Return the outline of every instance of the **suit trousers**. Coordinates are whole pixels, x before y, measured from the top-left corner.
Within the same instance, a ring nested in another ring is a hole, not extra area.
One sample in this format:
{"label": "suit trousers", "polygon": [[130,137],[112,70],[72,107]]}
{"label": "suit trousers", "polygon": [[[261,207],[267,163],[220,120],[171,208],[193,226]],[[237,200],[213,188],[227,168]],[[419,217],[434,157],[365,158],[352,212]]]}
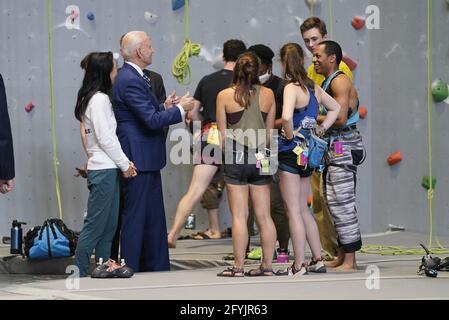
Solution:
{"label": "suit trousers", "polygon": [[123,200],[123,206],[121,217],[120,254],[121,258],[125,260],[126,264],[136,272],[149,271],[166,271],[170,270],[165,211],[164,207],[161,177],[160,171],[153,171],[149,172],[139,172],[137,177],[127,180],[122,184]]}

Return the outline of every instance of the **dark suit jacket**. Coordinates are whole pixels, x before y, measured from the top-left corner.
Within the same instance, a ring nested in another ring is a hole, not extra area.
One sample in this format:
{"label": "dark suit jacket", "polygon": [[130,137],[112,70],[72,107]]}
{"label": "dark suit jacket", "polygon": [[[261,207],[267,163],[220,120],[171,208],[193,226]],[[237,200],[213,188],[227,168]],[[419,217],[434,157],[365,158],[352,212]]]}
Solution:
{"label": "dark suit jacket", "polygon": [[153,92],[157,98],[159,102],[160,103],[164,103],[167,99],[166,95],[166,91],[164,85],[163,80],[161,75],[155,72],[150,70],[144,69],[143,71],[146,76],[149,77]]}
{"label": "dark suit jacket", "polygon": [[12,180],[15,176],[13,145],[12,136],[9,116],[8,113],[7,102],[5,88],[2,76],[0,74],[0,179],[7,180]]}
{"label": "dark suit jacket", "polygon": [[114,112],[117,122],[117,134],[123,150],[130,160],[134,162],[139,171],[157,171],[163,168],[166,164],[166,152],[164,131],[163,128],[173,124],[181,122],[182,118],[180,110],[176,107],[165,110],[163,104],[159,104],[158,100],[141,75],[130,65],[125,63],[119,72],[114,84],[113,91],[113,106]]}

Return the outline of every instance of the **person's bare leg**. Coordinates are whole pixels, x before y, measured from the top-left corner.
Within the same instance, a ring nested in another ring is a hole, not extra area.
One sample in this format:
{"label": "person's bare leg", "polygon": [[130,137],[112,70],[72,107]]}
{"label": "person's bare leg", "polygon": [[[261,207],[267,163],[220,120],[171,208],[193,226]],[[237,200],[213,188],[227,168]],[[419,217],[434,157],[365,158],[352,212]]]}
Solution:
{"label": "person's bare leg", "polygon": [[191,183],[187,192],[182,198],[179,203],[177,209],[174,222],[168,235],[168,242],[169,248],[175,248],[177,239],[181,230],[184,226],[186,221],[194,206],[200,199],[206,190],[213,178],[217,170],[217,167],[212,165],[198,165],[194,167]]}
{"label": "person's bare leg", "polygon": [[300,178],[300,188],[299,192],[300,204],[300,209],[301,217],[305,227],[306,231],[306,235],[307,241],[311,249],[313,257],[315,261],[321,259],[321,244],[319,235],[319,231],[315,220],[311,213],[309,208],[307,204],[307,198],[309,194],[310,190],[310,178]]}
{"label": "person's bare leg", "polygon": [[345,254],[342,248],[341,247],[338,249],[338,253],[336,257],[334,257],[334,259],[330,261],[326,261],[324,262],[326,266],[327,267],[331,268],[335,268],[341,266],[343,263]]}
{"label": "person's bare leg", "polygon": [[243,268],[245,258],[246,248],[248,240],[247,220],[248,218],[248,197],[249,189],[248,185],[233,185],[228,183],[226,186],[227,190],[229,207],[232,215],[232,236],[234,260],[234,266],[238,268]]}
{"label": "person's bare leg", "polygon": [[220,239],[221,237],[221,232],[219,226],[219,216],[218,218],[219,209],[208,209],[208,218],[209,222],[208,229],[205,233],[209,238],[214,239]]}
{"label": "person's bare leg", "polygon": [[355,252],[351,252],[353,253],[345,253],[344,256],[343,263],[339,266],[334,269],[337,271],[352,272],[357,271],[357,267],[356,263]]}
{"label": "person's bare leg", "polygon": [[265,185],[250,185],[249,189],[253,205],[255,218],[259,228],[262,250],[263,254],[261,267],[265,269],[272,269],[272,261],[276,243],[276,230],[271,216],[270,207],[270,184]]}
{"label": "person's bare leg", "polygon": [[306,241],[305,228],[301,217],[300,208],[301,206],[299,194],[300,190],[300,176],[284,171],[279,171],[281,193],[285,204],[285,208],[288,216],[289,222],[290,238],[291,236],[295,259],[295,269],[300,270],[302,265],[305,261],[305,245]]}

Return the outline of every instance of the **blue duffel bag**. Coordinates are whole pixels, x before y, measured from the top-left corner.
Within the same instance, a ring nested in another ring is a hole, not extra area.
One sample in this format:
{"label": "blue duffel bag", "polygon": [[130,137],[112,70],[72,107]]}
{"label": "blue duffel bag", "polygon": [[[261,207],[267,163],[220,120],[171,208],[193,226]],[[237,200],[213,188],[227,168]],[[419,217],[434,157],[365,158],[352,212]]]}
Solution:
{"label": "blue duffel bag", "polygon": [[58,257],[69,257],[75,255],[76,246],[78,239],[78,234],[70,229],[59,219],[49,219],[44,222],[42,226],[37,226],[28,231],[25,237],[25,254],[30,259],[44,259]]}

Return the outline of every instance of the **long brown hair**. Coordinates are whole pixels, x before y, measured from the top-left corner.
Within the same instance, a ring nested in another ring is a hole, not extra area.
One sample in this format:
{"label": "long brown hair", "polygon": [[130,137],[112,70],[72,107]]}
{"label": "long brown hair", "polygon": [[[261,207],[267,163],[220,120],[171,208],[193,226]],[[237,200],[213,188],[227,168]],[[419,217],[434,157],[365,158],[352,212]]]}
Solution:
{"label": "long brown hair", "polygon": [[304,54],[303,50],[299,44],[295,43],[287,43],[281,48],[280,53],[280,59],[283,66],[283,77],[288,79],[289,83],[299,83],[300,86],[304,88],[308,87],[312,89],[314,88],[314,83],[307,75],[307,73],[304,67]]}
{"label": "long brown hair", "polygon": [[260,85],[259,76],[259,67],[260,63],[259,59],[255,54],[251,52],[247,52],[239,56],[235,66],[234,71],[233,82],[231,86],[235,87],[235,91],[234,98],[237,103],[241,106],[245,108],[249,107],[251,91],[254,85]]}

